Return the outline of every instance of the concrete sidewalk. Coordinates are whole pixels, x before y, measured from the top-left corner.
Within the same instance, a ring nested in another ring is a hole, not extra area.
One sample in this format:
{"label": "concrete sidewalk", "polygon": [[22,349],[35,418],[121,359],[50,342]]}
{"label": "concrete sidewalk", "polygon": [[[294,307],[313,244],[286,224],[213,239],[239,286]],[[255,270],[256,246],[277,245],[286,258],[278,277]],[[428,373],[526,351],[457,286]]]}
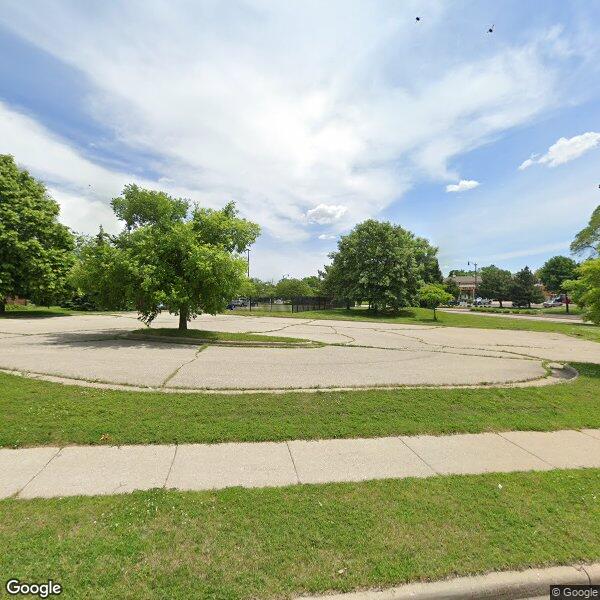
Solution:
{"label": "concrete sidewalk", "polygon": [[[296,600],[402,600],[406,599],[419,600],[481,600],[485,599],[520,600],[539,600],[551,598],[550,588],[559,585],[581,586],[586,585],[600,585],[600,563],[592,563],[529,569],[522,571],[493,572],[480,575],[451,578],[439,581],[410,583],[398,587],[381,590],[367,590],[355,592],[314,596],[299,596]],[[581,594],[579,597],[592,597]]]}
{"label": "concrete sidewalk", "polygon": [[590,467],[600,467],[600,429],[585,429],[580,431],[483,433],[442,436],[407,436],[365,439],[345,439],[279,442],[132,446],[96,446],[48,447],[0,450],[0,498],[15,496],[21,498],[114,494],[161,487],[183,490],[219,489],[234,486],[261,487],[392,478],[425,477],[446,474],[467,474]]}

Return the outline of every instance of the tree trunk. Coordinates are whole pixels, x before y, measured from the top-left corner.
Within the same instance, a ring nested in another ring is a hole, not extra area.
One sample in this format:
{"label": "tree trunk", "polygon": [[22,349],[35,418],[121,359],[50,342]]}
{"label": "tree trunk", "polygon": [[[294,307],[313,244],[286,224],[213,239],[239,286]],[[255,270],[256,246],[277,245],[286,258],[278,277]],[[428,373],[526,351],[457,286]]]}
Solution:
{"label": "tree trunk", "polygon": [[499,307],[502,308],[503,308],[502,301],[503,300],[499,300]]}
{"label": "tree trunk", "polygon": [[180,309],[179,314],[179,324],[178,329],[181,331],[186,331],[187,329],[188,307],[183,305]]}
{"label": "tree trunk", "polygon": [[568,315],[569,311],[569,305],[570,301],[569,300],[568,295],[565,294],[565,300],[566,312]]}
{"label": "tree trunk", "polygon": [[6,311],[6,299],[4,298],[0,298],[0,314],[4,314]]}
{"label": "tree trunk", "polygon": [[437,321],[436,309],[434,306],[433,311],[434,322],[435,321]]}

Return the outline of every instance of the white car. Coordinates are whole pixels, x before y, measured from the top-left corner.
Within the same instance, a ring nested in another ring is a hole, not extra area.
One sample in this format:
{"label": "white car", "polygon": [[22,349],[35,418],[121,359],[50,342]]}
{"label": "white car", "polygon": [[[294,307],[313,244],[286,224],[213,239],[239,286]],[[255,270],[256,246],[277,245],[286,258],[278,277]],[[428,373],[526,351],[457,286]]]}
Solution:
{"label": "white car", "polygon": [[492,302],[491,300],[478,297],[473,301],[473,305],[476,306],[491,306]]}
{"label": "white car", "polygon": [[564,303],[561,297],[555,297],[544,302],[543,304],[544,308],[560,307],[564,305]]}

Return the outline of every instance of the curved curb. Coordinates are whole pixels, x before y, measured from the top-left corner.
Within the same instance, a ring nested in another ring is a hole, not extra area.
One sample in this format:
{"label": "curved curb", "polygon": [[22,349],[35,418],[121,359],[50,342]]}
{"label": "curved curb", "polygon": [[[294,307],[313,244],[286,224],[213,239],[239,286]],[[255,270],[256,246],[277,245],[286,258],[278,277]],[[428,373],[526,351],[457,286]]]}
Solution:
{"label": "curved curb", "polygon": [[564,566],[518,571],[495,572],[477,576],[463,577],[440,581],[424,583],[414,583],[384,590],[375,590],[316,596],[297,596],[303,600],[401,600],[405,599],[420,600],[500,599],[513,600],[542,596],[549,597],[550,585],[596,585],[600,584],[600,563]]}
{"label": "curved curb", "polygon": [[45,373],[41,373],[16,369],[8,369],[0,367],[0,373],[41,381],[65,385],[92,388],[134,392],[151,392],[189,394],[217,394],[227,395],[250,394],[318,393],[364,391],[395,391],[409,389],[430,389],[437,390],[460,389],[482,389],[497,388],[501,389],[537,387],[568,384],[578,378],[578,372],[573,368],[569,366],[572,376],[557,375],[557,369],[550,369],[550,374],[538,378],[512,382],[494,382],[475,384],[410,384],[333,387],[277,388],[193,388],[179,387],[141,386],[95,380],[80,379]]}

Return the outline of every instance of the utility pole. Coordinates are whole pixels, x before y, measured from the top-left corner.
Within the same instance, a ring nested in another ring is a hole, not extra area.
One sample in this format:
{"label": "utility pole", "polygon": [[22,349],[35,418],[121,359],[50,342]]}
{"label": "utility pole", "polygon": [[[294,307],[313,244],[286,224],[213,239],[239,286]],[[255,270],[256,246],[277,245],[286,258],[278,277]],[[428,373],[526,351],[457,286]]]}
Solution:
{"label": "utility pole", "polygon": [[[250,277],[250,250],[248,247],[247,252],[247,274],[248,280]],[[251,306],[252,302],[251,293],[248,299],[248,306],[250,312],[251,310]]]}
{"label": "utility pole", "polygon": [[469,260],[468,262],[468,266],[469,266],[473,265],[474,267],[475,277],[473,297],[473,300],[475,300],[477,291],[477,286],[478,282],[477,277],[477,270],[478,264],[474,262],[472,264]]}

